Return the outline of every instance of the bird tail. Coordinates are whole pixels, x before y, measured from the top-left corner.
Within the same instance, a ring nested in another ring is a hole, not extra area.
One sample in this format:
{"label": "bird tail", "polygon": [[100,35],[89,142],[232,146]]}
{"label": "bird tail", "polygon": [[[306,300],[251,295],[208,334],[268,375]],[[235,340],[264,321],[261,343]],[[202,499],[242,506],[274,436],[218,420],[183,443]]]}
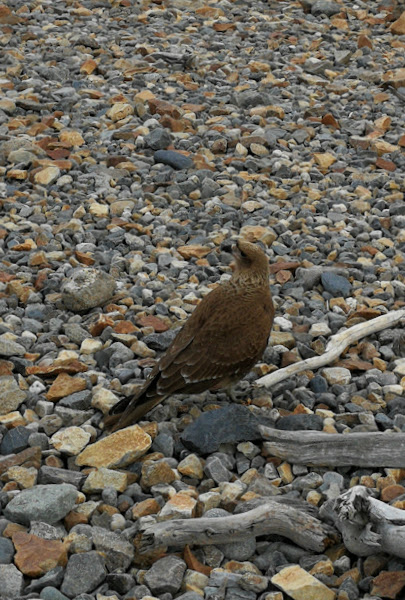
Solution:
{"label": "bird tail", "polygon": [[129,426],[136,423],[147,413],[165,399],[165,396],[159,396],[147,397],[146,394],[138,398],[134,398],[133,400],[125,399],[127,405],[124,411],[117,414],[111,414],[104,418],[104,426],[106,429],[110,429],[111,433],[118,430]]}

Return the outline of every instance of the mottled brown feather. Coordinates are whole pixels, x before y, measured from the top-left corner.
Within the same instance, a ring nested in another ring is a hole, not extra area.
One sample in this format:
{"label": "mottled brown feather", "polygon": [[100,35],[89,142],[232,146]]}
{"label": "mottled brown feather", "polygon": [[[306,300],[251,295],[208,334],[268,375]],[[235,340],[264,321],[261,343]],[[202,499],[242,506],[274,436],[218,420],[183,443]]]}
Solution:
{"label": "mottled brown feather", "polygon": [[136,422],[145,414],[168,396],[176,393],[187,394],[198,393],[206,390],[227,387],[247,374],[262,355],[267,345],[274,317],[274,310],[268,282],[269,270],[268,259],[258,246],[239,239],[235,252],[236,265],[232,278],[218,286],[199,303],[190,317],[152,371],[144,385],[136,396],[121,401],[113,407],[105,421],[105,425],[115,430]]}

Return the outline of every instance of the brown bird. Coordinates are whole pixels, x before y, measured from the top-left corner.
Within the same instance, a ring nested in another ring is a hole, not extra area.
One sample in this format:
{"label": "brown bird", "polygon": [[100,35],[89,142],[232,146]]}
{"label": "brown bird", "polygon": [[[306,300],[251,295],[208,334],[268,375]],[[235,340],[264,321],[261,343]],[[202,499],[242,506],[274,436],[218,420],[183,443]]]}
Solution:
{"label": "brown bird", "polygon": [[246,375],[261,357],[267,345],[274,317],[274,308],[269,287],[269,264],[266,255],[258,246],[243,240],[238,240],[233,248],[235,262],[231,279],[221,284],[203,298],[151,372],[144,385],[134,397],[124,399],[116,404],[104,421],[105,426],[115,431],[133,424],[168,396],[175,394],[192,394],[228,387]]}

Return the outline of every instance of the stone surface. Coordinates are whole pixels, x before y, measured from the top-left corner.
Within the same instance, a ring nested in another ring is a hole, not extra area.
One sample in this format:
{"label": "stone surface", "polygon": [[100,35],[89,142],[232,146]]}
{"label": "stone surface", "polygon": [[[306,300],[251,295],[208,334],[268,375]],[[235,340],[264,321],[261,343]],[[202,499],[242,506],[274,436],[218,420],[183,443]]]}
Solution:
{"label": "stone surface", "polygon": [[32,521],[37,520],[52,524],[65,517],[68,512],[74,507],[77,497],[77,491],[72,485],[66,484],[59,485],[39,485],[31,489],[23,490],[9,502],[4,510],[6,517],[15,522],[27,525]]}
{"label": "stone surface", "polygon": [[144,577],[145,583],[154,594],[161,594],[167,592],[173,594],[179,591],[182,581],[186,566],[185,562],[178,557],[173,555],[169,555],[155,562],[150,569],[146,572]]}
{"label": "stone surface", "polygon": [[62,290],[62,299],[66,308],[74,312],[78,312],[85,311],[102,304],[110,299],[114,292],[116,282],[111,276],[103,271],[91,268],[79,268],[74,273],[69,280],[64,283]]}
{"label": "stone surface", "polygon": [[54,447],[62,453],[71,456],[78,455],[88,443],[91,437],[90,433],[85,431],[79,427],[68,427],[65,429],[61,430],[54,434],[50,440],[50,442]]}
{"label": "stone surface", "polygon": [[297,565],[284,568],[271,578],[272,583],[295,600],[305,600],[311,598],[311,600],[335,600],[335,592],[330,589],[321,582]]}
{"label": "stone surface", "polygon": [[44,539],[35,535],[22,532],[18,532],[13,535],[13,543],[16,549],[16,554],[14,560],[16,565],[24,575],[32,577],[39,577],[57,566],[66,566],[67,562],[67,546],[61,541]]}
{"label": "stone surface", "polygon": [[128,484],[128,477],[126,473],[116,471],[102,467],[101,468],[93,470],[88,476],[83,484],[83,491],[86,493],[92,493],[101,492],[106,487],[111,487],[119,491],[123,492],[126,488]]}
{"label": "stone surface", "polygon": [[74,598],[80,594],[91,592],[99,585],[103,582],[106,576],[106,572],[103,559],[98,552],[93,551],[71,555],[68,562],[65,573],[62,585],[60,590],[69,598]]}
{"label": "stone surface", "polygon": [[9,564],[0,564],[0,587],[3,598],[16,598],[22,594],[24,586],[24,582],[22,573],[17,569],[15,565]]}
{"label": "stone surface", "polygon": [[0,376],[0,415],[5,415],[10,412],[15,411],[26,398],[26,392],[20,389],[14,377],[12,376]]}
{"label": "stone surface", "polygon": [[133,425],[110,435],[89,446],[78,455],[76,459],[76,464],[80,466],[87,465],[97,467],[124,467],[134,462],[148,451],[152,443],[151,437],[141,428],[137,425]]}
{"label": "stone surface", "polygon": [[182,433],[181,438],[184,445],[191,450],[199,453],[206,454],[217,450],[221,443],[232,443],[259,439],[260,435],[258,431],[258,420],[245,406],[234,405],[205,413],[200,417]]}

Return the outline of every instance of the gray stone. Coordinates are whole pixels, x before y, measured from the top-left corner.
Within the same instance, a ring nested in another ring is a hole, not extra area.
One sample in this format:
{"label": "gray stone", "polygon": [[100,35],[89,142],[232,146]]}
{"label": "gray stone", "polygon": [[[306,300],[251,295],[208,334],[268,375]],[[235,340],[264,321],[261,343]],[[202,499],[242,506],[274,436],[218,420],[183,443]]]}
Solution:
{"label": "gray stone", "polygon": [[114,278],[104,271],[93,268],[77,268],[69,279],[62,285],[62,300],[66,308],[74,312],[82,312],[103,304],[107,302],[112,296],[115,290],[116,282]]}
{"label": "gray stone", "polygon": [[63,594],[57,589],[54,587],[48,586],[44,588],[43,588],[40,594],[40,598],[43,600],[68,600],[67,596]]}
{"label": "gray stone", "polygon": [[22,593],[24,585],[23,576],[21,572],[12,564],[0,564],[0,590],[1,598],[4,598],[4,600],[10,600],[18,596]]}
{"label": "gray stone", "polygon": [[153,594],[158,594],[166,592],[175,593],[180,589],[184,573],[186,569],[186,564],[183,560],[176,556],[171,555],[163,558],[155,562],[147,572],[144,577],[145,584],[149,587]]}
{"label": "gray stone", "polygon": [[232,404],[220,409],[204,413],[193,423],[186,428],[181,436],[181,440],[188,449],[201,454],[208,454],[217,450],[222,443],[235,443],[243,441],[253,441],[261,438],[258,428],[259,421],[246,406]]}
{"label": "gray stone", "polygon": [[337,298],[341,296],[346,297],[351,293],[352,285],[346,278],[336,274],[332,272],[324,272],[321,276],[321,281],[323,286],[325,290]]}
{"label": "gray stone", "polygon": [[175,169],[181,170],[182,169],[187,169],[192,167],[194,163],[190,158],[179,153],[171,150],[159,150],[155,152],[154,157],[155,162],[160,162],[168,165]]}
{"label": "gray stone", "polygon": [[0,356],[8,357],[15,356],[22,356],[27,352],[24,346],[20,344],[7,338],[3,334],[0,337]]}
{"label": "gray stone", "polygon": [[106,572],[103,559],[97,551],[91,551],[72,555],[69,559],[61,589],[62,593],[66,594],[69,598],[73,598],[79,594],[93,591],[99,585],[103,582],[106,576]]}
{"label": "gray stone", "polygon": [[7,376],[0,376],[0,415],[4,415],[10,412],[17,410],[21,403],[25,400],[27,395],[25,391],[21,390],[13,376]]}
{"label": "gray stone", "polygon": [[92,394],[91,390],[84,390],[79,392],[72,394],[63,398],[58,402],[58,406],[62,406],[76,410],[88,410],[91,406]]}
{"label": "gray stone", "polygon": [[0,537],[0,564],[9,564],[12,562],[14,554],[14,545],[10,539],[4,537]]}
{"label": "gray stone", "polygon": [[54,568],[49,571],[44,575],[38,579],[34,579],[31,583],[24,591],[28,593],[38,592],[44,588],[51,587],[52,589],[57,588],[60,586],[63,580],[64,568],[60,566]]}
{"label": "gray stone", "polygon": [[68,484],[63,484],[59,485],[38,485],[33,488],[23,490],[8,503],[4,510],[4,515],[12,521],[25,525],[29,525],[31,521],[43,521],[46,523],[54,523],[65,517],[75,505],[77,496],[77,492],[76,488]]}
{"label": "gray stone", "polygon": [[324,14],[329,17],[333,16],[341,11],[341,5],[331,0],[315,0],[311,7],[311,13],[315,16],[319,15]]}
{"label": "gray stone", "polygon": [[158,150],[162,150],[166,148],[170,145],[172,141],[170,133],[165,129],[158,127],[145,136],[144,139],[146,146],[156,151]]}
{"label": "gray stone", "polygon": [[222,551],[225,557],[231,560],[245,561],[250,559],[254,555],[256,551],[256,540],[254,536],[237,542],[232,542],[224,544],[218,544],[218,548]]}
{"label": "gray stone", "polygon": [[105,558],[105,563],[108,571],[125,570],[128,568],[132,561],[134,556],[134,546],[120,535],[100,527],[94,526],[96,527],[92,527],[92,538],[96,550],[102,553]]}
{"label": "gray stone", "polygon": [[323,420],[320,416],[316,415],[306,414],[297,414],[293,415],[289,415],[285,417],[282,417],[277,421],[276,426],[277,429],[292,431],[303,430],[316,430],[321,431],[323,428]]}
{"label": "gray stone", "polygon": [[217,483],[225,481],[230,481],[232,474],[224,465],[218,457],[214,456],[215,457],[209,457],[204,467],[204,472],[208,477],[213,479]]}
{"label": "gray stone", "polygon": [[0,449],[1,454],[6,455],[10,454],[17,453],[27,448],[29,444],[28,441],[32,431],[22,426],[19,426],[12,429],[8,430],[3,439],[1,444]]}

